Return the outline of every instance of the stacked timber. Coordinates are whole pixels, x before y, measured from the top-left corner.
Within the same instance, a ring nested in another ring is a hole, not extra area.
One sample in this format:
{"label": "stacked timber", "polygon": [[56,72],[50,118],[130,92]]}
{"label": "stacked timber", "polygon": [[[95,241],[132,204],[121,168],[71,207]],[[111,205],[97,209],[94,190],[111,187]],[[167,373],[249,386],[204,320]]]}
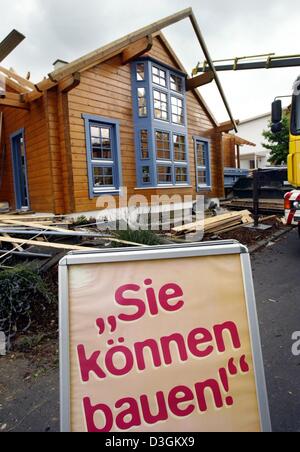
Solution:
{"label": "stacked timber", "polygon": [[250,224],[254,222],[249,211],[247,210],[237,212],[232,212],[224,214],[209,218],[203,220],[180,226],[173,228],[171,232],[176,235],[182,235],[196,232],[197,231],[204,231],[204,235],[214,234],[223,232],[227,232],[234,229],[239,227],[245,224]]}
{"label": "stacked timber", "polygon": [[[284,199],[259,199],[259,207],[260,211],[281,213],[284,212]],[[247,198],[235,198],[228,201],[222,201],[221,204],[224,208],[233,209],[253,209],[253,199]]]}

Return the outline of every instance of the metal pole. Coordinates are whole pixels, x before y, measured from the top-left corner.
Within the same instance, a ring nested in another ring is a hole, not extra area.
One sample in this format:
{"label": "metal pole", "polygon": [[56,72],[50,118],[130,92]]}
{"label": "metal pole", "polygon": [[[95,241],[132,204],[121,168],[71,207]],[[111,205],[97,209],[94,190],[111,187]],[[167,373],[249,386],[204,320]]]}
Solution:
{"label": "metal pole", "polygon": [[241,167],[240,151],[240,145],[237,145],[237,166],[239,170]]}
{"label": "metal pole", "polygon": [[254,226],[258,228],[259,222],[259,205],[260,185],[260,173],[259,169],[258,169],[253,172],[253,206],[254,222]]}
{"label": "metal pole", "polygon": [[223,101],[228,114],[236,132],[238,132],[236,123],[234,119],[226,97],[221,84],[217,73],[215,67],[213,63],[207,47],[200,29],[195,16],[192,11],[189,17],[200,45],[202,49],[205,56],[207,62],[212,72],[213,72],[215,81]]}

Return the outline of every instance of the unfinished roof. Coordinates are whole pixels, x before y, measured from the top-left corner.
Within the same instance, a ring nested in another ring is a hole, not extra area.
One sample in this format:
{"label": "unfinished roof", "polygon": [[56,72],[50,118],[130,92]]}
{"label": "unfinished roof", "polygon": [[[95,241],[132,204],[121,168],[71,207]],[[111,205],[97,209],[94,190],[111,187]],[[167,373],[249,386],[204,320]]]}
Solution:
{"label": "unfinished roof", "polygon": [[244,139],[236,135],[230,134],[224,134],[224,139],[233,140],[235,145],[243,146],[246,145],[256,147],[256,144],[247,140]]}
{"label": "unfinished roof", "polygon": [[192,8],[189,8],[167,17],[151,24],[110,43],[78,59],[70,63],[64,67],[54,71],[49,74],[49,78],[54,81],[59,81],[75,72],[84,70],[109,59],[125,50],[130,45],[148,36],[152,36],[159,32],[163,29],[184,19],[189,17],[192,12]]}
{"label": "unfinished roof", "polygon": [[[78,74],[113,57],[122,53],[123,59],[129,62],[131,56],[137,56],[140,49],[140,54],[145,53],[147,46],[151,44],[153,37],[160,35],[169,49],[171,49],[173,56],[180,67],[184,68],[161,33],[163,29],[187,18],[189,18],[206,59],[210,68],[210,76],[202,75],[197,77],[197,86],[201,86],[214,80],[217,86],[225,107],[229,116],[232,126],[237,132],[237,127],[218,76],[197,22],[193,12],[192,8],[188,8],[151,24],[110,43],[68,64],[49,73],[49,78],[43,80],[35,85],[30,82],[29,87],[27,81],[20,76],[18,81],[9,74],[5,74],[9,86],[15,82],[16,91],[24,96],[19,103],[28,103],[42,96],[44,91],[50,89],[58,84],[66,83],[67,79],[75,76],[79,78]],[[219,125],[197,90],[192,85],[192,89],[196,94],[214,123],[217,127]],[[72,79],[69,84],[72,88]]]}

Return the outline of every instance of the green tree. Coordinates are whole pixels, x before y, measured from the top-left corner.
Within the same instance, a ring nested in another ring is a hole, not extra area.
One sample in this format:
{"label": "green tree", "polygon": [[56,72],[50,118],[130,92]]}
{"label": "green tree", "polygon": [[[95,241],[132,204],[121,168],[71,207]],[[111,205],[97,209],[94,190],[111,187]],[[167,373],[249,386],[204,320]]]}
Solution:
{"label": "green tree", "polygon": [[267,141],[266,143],[262,143],[263,147],[271,151],[270,154],[269,163],[276,165],[280,165],[287,162],[287,158],[289,151],[289,126],[290,120],[289,115],[284,115],[282,121],[282,130],[274,134],[271,129],[271,122],[268,126],[268,130],[263,131],[263,136]]}

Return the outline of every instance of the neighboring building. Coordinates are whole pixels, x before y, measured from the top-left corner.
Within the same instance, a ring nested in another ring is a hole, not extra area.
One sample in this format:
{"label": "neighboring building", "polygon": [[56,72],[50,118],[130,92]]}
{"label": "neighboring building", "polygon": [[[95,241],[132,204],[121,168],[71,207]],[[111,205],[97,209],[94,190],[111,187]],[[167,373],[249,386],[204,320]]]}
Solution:
{"label": "neighboring building", "polygon": [[271,120],[271,116],[270,112],[265,114],[241,121],[238,126],[239,134],[246,137],[257,146],[254,148],[247,145],[243,146],[240,152],[240,165],[242,169],[249,169],[264,168],[270,166],[269,160],[270,154],[268,150],[261,145],[265,140],[262,134],[265,129],[266,131]]}
{"label": "neighboring building", "polygon": [[[6,77],[6,91],[0,100],[0,110],[3,114],[2,151],[6,149],[0,199],[9,203],[12,208],[64,214],[96,211],[98,197],[110,194],[114,196],[120,206],[122,202],[121,187],[127,187],[129,196],[142,193],[149,201],[152,195],[191,195],[195,197],[199,193],[211,198],[224,196],[224,187],[222,145],[222,133],[233,129],[233,123],[218,124],[196,88],[195,78],[191,84],[187,73],[156,23],[87,55],[69,64],[59,60],[54,71],[45,79],[36,85],[2,68],[0,70]],[[199,77],[199,85],[205,83]],[[165,25],[170,25],[170,19]]]}

